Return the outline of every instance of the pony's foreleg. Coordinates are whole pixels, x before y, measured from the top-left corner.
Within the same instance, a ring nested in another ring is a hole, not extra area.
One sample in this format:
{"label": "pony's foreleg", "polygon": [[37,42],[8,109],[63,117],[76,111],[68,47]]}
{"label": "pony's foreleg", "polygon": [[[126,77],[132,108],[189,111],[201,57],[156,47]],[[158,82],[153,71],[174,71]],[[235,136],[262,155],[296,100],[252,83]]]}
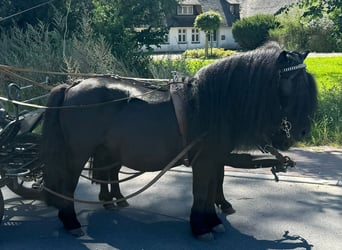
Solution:
{"label": "pony's foreleg", "polygon": [[109,190],[108,184],[100,184],[100,187],[99,200],[102,201],[106,202],[103,206],[107,209],[111,209],[114,208],[114,204],[112,203],[107,203],[107,202],[112,201],[112,197]]}
{"label": "pony's foreleg", "polygon": [[[112,168],[112,169],[100,172],[102,176],[101,180],[106,180],[112,182],[118,182],[116,183],[111,183],[110,186],[110,192],[109,189],[109,184],[101,184],[100,187],[99,199],[103,201],[111,201],[114,199],[112,198],[121,199],[125,197],[122,195],[118,181],[119,171],[121,167],[122,166],[118,165]],[[129,203],[125,200],[117,202],[116,201],[117,206],[121,207],[125,207],[129,206]],[[103,206],[107,209],[114,209],[115,207],[113,203],[107,203]],[[111,164],[111,162],[106,162],[105,166]]]}
{"label": "pony's foreleg", "polygon": [[216,214],[215,205],[214,206],[216,195],[218,182],[217,181],[217,172],[218,164],[214,164],[209,160],[213,157],[199,157],[196,164],[193,167],[193,193],[194,199],[190,217],[190,223],[193,234],[197,237],[203,239],[210,239],[213,237],[212,232],[221,231],[225,231],[221,221]]}
{"label": "pony's foreleg", "polygon": [[[118,200],[124,198],[124,197],[121,192],[120,188],[119,183],[114,183],[112,184],[111,185],[111,192],[112,197],[116,198]],[[118,166],[113,169],[112,172],[113,181],[118,181],[119,179],[119,173],[121,166],[118,165]],[[125,200],[120,201],[116,202],[117,206],[122,207],[128,207],[129,205],[129,203]]]}
{"label": "pony's foreleg", "polygon": [[[112,180],[111,175],[111,169],[108,168],[109,165],[112,164],[112,159],[109,152],[107,151],[105,147],[98,147],[95,152],[93,156],[92,166],[93,168],[93,177],[94,179],[98,179],[105,182],[110,181]],[[100,183],[100,185],[99,200],[104,202],[103,207],[110,210],[115,208],[115,206],[113,202],[112,201],[113,196],[110,192],[108,183]],[[107,169],[102,169],[102,168],[106,168]]]}
{"label": "pony's foreleg", "polygon": [[235,213],[235,211],[232,206],[225,198],[223,190],[224,172],[224,166],[223,166],[219,168],[217,174],[217,178],[218,182],[217,189],[215,202],[216,206],[220,208],[222,212],[223,213],[227,214],[227,215]]}

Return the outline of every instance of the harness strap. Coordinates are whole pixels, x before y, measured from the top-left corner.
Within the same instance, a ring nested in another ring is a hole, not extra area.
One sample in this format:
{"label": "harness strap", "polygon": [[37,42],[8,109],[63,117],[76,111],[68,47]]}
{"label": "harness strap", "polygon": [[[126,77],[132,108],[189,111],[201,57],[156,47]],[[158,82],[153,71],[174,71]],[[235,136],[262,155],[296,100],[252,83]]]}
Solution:
{"label": "harness strap", "polygon": [[[186,147],[187,143],[187,133],[186,112],[184,98],[185,94],[184,83],[180,82],[174,82],[170,83],[170,93],[174,108],[179,128],[180,134],[181,134],[183,147]],[[190,165],[188,157],[188,154],[186,153],[183,158],[183,163],[186,167]]]}

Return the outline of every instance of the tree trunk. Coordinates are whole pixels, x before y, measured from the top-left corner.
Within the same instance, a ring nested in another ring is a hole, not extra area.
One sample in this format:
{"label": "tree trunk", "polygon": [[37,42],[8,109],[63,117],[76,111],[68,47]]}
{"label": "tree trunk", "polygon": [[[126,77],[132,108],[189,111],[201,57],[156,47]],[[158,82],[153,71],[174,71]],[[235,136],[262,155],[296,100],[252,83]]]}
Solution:
{"label": "tree trunk", "polygon": [[205,58],[208,58],[208,40],[210,33],[208,32],[206,32],[205,41]]}

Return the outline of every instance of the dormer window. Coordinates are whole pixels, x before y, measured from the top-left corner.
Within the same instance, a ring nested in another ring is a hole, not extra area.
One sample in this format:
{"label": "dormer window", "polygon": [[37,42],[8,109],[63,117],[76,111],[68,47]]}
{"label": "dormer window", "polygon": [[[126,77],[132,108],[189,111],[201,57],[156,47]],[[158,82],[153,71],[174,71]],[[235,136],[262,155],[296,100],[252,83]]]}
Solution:
{"label": "dormer window", "polygon": [[240,15],[240,8],[239,4],[230,4],[230,10],[231,14],[235,16],[235,18],[236,18],[238,19]]}
{"label": "dormer window", "polygon": [[177,8],[177,14],[180,15],[193,15],[194,12],[193,7],[192,5],[179,5]]}

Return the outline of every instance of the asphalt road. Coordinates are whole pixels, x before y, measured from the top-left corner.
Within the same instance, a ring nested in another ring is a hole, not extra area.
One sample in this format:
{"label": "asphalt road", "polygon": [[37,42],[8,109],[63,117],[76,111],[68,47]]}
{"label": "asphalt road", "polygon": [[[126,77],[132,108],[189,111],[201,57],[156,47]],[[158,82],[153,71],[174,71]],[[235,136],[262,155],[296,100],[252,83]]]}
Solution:
{"label": "asphalt road", "polygon": [[[130,207],[111,211],[105,210],[99,205],[76,204],[77,213],[86,235],[80,238],[76,238],[66,233],[56,216],[57,211],[38,201],[23,200],[4,187],[2,191],[5,199],[5,215],[0,231],[0,249],[146,249],[251,249],[255,250],[278,249],[299,249],[342,250],[342,149],[325,148],[293,149],[287,154],[297,162],[297,167],[286,173],[279,174],[280,182],[276,183],[267,169],[243,171],[227,167],[224,186],[225,195],[233,205],[237,212],[231,216],[220,215],[226,228],[226,233],[215,234],[215,239],[208,242],[199,241],[192,237],[189,225],[189,215],[192,201],[191,180],[191,168],[178,167],[168,173],[146,192],[130,200]],[[79,198],[96,200],[99,188],[81,179],[75,195]],[[128,194],[136,190],[155,176],[156,173],[150,173],[122,185],[123,194]]]}

